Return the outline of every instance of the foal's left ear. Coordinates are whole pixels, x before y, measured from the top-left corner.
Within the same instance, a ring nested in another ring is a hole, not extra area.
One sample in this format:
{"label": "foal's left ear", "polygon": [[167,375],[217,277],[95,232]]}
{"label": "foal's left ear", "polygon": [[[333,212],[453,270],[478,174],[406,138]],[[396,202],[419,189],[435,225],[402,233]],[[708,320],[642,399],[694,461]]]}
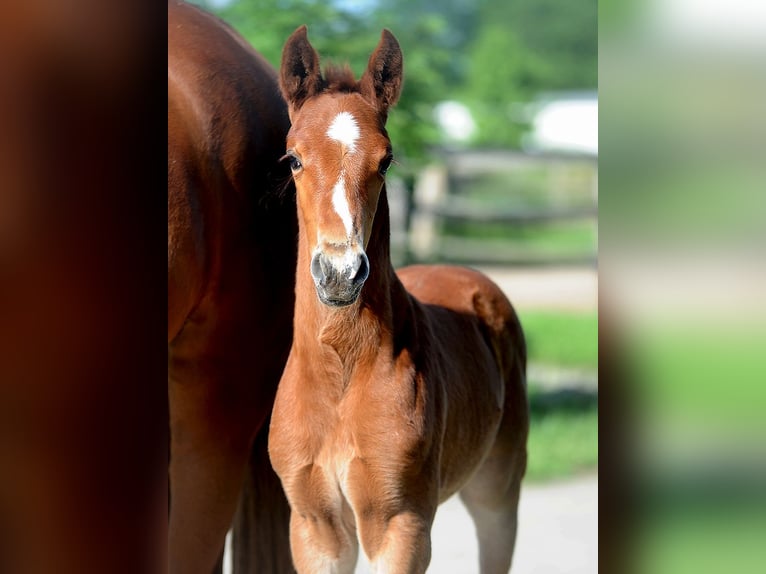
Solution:
{"label": "foal's left ear", "polygon": [[398,41],[388,29],[383,29],[378,45],[370,58],[367,68],[360,81],[361,92],[366,98],[376,105],[379,111],[386,117],[388,109],[397,102],[401,91],[403,66],[403,57]]}

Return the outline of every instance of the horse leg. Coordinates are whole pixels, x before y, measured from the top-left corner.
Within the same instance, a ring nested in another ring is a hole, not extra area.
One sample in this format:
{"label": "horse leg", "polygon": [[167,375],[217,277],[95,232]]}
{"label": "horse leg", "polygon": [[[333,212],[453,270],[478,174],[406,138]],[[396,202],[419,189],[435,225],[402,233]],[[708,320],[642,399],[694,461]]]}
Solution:
{"label": "horse leg", "polygon": [[353,574],[358,555],[358,544],[352,523],[338,515],[323,516],[312,513],[304,513],[293,511],[290,518],[290,541],[294,565],[299,574]]}
{"label": "horse leg", "polygon": [[430,519],[417,512],[405,511],[391,517],[386,511],[369,514],[360,519],[359,528],[361,542],[370,562],[373,572],[385,573],[424,574],[431,560],[431,542],[430,531],[434,512],[430,513]]}
{"label": "horse leg", "polygon": [[511,566],[517,530],[517,512],[521,483],[526,467],[526,451],[527,423],[525,392],[522,386],[515,399],[507,400],[514,405],[514,412],[507,408],[494,445],[476,473],[460,492],[460,496],[475,524],[479,545],[481,574],[507,574]]}
{"label": "horse leg", "polygon": [[497,360],[503,367],[503,379],[505,383],[505,395],[503,417],[498,428],[493,446],[475,474],[460,492],[460,496],[475,524],[479,546],[481,574],[507,574],[511,566],[517,530],[517,512],[522,478],[526,470],[527,458],[526,448],[529,425],[529,411],[526,390],[526,352],[523,334],[517,318],[514,314],[506,320],[506,327],[496,348],[504,350]]}
{"label": "horse leg", "polygon": [[169,540],[170,574],[209,574],[213,571],[234,513],[254,435],[263,418],[245,408],[244,412],[231,404],[232,397],[224,398],[225,393],[218,380],[175,377],[172,372],[169,381],[171,430],[170,483],[171,492]]}
{"label": "horse leg", "polygon": [[267,451],[269,426],[266,422],[261,428],[254,442],[241,497],[233,523],[232,549],[233,569],[234,574],[285,574],[294,572],[289,545],[289,531],[290,509],[279,479],[271,466]]}
{"label": "horse leg", "polygon": [[[517,511],[520,487],[520,477],[507,481],[498,481],[491,475],[493,471],[482,469],[459,493],[474,522],[479,543],[480,565],[480,574],[507,574],[510,569],[514,550],[517,527]],[[501,487],[497,484],[504,482]]]}

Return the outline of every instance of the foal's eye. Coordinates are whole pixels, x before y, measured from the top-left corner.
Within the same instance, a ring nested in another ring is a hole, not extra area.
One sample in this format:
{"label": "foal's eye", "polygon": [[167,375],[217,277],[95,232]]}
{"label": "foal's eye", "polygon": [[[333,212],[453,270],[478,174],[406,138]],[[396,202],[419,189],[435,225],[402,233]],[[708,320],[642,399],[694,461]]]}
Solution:
{"label": "foal's eye", "polygon": [[290,167],[292,171],[297,171],[301,169],[302,168],[302,164],[300,160],[296,157],[294,156],[290,156]]}
{"label": "foal's eye", "polygon": [[388,156],[382,160],[379,166],[379,172],[381,176],[385,176],[392,162],[392,156]]}
{"label": "foal's eye", "polygon": [[298,171],[302,168],[302,164],[300,160],[292,151],[288,151],[285,155],[281,157],[279,161],[289,160],[290,169],[294,172]]}

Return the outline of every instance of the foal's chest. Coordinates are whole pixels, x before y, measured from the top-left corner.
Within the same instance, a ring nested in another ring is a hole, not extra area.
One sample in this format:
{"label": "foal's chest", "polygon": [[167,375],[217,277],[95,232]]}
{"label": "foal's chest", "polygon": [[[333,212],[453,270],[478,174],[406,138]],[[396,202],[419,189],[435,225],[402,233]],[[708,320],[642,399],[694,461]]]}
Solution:
{"label": "foal's chest", "polygon": [[318,508],[308,508],[318,503],[325,509],[332,508],[334,512],[341,512],[353,506],[362,492],[370,493],[379,488],[389,490],[385,485],[397,477],[397,470],[404,466],[403,458],[413,443],[410,435],[401,429],[401,424],[393,424],[391,417],[371,408],[370,397],[360,401],[350,400],[339,405],[332,416],[327,416],[314,431],[322,433],[322,439],[313,443],[313,450],[310,454],[310,471],[301,474],[296,487],[305,493],[311,493],[311,497],[305,497],[308,511],[318,511]]}
{"label": "foal's chest", "polygon": [[349,480],[349,468],[353,459],[358,455],[351,430],[338,424],[317,453],[314,460],[314,465],[321,474],[328,488],[328,494],[338,504],[342,504],[342,499],[348,500]]}
{"label": "foal's chest", "polygon": [[346,511],[364,493],[397,491],[390,484],[407,465],[414,453],[426,454],[420,446],[423,441],[423,414],[420,408],[419,393],[414,393],[411,368],[382,369],[351,380],[336,397],[326,388],[320,391],[318,385],[306,386],[298,383],[306,379],[296,375],[303,371],[293,362],[283,378],[274,411],[270,449],[275,470],[280,476],[295,509],[308,514],[320,514],[331,509],[333,513]]}
{"label": "foal's chest", "polygon": [[295,511],[303,515],[318,517],[328,515],[341,516],[350,511],[351,504],[350,471],[353,462],[359,455],[351,429],[341,420],[336,418],[334,421],[326,420],[320,425],[312,425],[313,429],[305,428],[306,431],[315,433],[310,440],[293,443],[293,456],[281,458],[275,468],[282,478],[288,496]]}

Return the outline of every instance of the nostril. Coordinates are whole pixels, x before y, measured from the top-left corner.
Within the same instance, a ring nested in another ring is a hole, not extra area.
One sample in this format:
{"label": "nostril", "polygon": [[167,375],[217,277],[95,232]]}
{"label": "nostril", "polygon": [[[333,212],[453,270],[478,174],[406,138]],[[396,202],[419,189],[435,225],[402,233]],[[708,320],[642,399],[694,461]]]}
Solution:
{"label": "nostril", "polygon": [[369,261],[365,253],[361,253],[360,260],[358,268],[353,278],[353,283],[358,284],[364,282],[367,278],[369,274]]}
{"label": "nostril", "polygon": [[322,275],[325,279],[329,279],[335,275],[335,271],[332,263],[326,256],[320,256],[320,266]]}
{"label": "nostril", "polygon": [[324,270],[324,266],[322,265],[321,254],[317,253],[313,257],[311,262],[310,269],[312,276],[316,281],[321,281],[325,275]]}

